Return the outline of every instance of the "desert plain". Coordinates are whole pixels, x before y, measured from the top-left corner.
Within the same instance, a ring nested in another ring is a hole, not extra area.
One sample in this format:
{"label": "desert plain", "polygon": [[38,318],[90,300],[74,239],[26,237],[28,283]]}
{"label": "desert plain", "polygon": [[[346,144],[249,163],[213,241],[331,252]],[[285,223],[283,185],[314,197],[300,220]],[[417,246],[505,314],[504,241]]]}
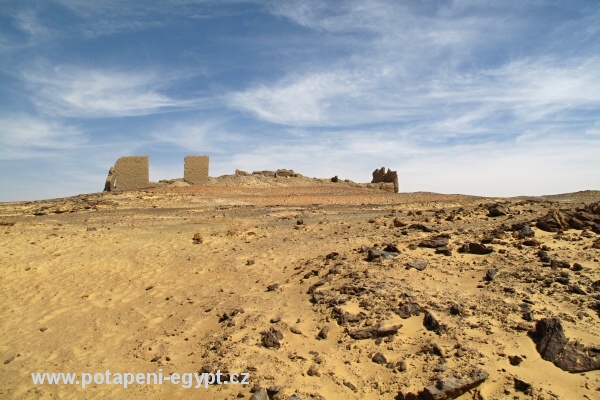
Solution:
{"label": "desert plain", "polygon": [[[81,195],[69,198],[0,204],[0,309],[0,399],[132,398],[275,399],[600,399],[600,190],[541,197],[495,198],[427,193],[392,193],[324,179],[244,177],[229,176],[204,186],[170,187]],[[164,373],[249,372],[249,385],[213,385],[196,389],[169,384],[120,386],[93,384],[84,389],[76,385],[34,385],[32,372],[158,372]]]}

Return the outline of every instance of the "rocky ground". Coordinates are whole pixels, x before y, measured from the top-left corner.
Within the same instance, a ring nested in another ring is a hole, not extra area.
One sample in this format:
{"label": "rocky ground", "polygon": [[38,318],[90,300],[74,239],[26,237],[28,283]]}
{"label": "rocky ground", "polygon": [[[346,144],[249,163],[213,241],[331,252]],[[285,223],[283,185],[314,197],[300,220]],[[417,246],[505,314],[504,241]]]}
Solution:
{"label": "rocky ground", "polygon": [[[349,182],[290,178],[263,179],[228,177],[202,187],[178,187],[83,195],[66,199],[0,204],[0,222],[3,233],[1,289],[0,398],[153,398],[394,399],[566,399],[600,399],[600,191],[546,197],[499,199],[426,193],[398,194],[366,188]],[[174,385],[136,386],[126,389],[102,384],[88,387],[32,385],[31,371],[100,372],[107,370],[125,372],[250,372],[250,386],[214,385],[206,389],[183,389]]]}

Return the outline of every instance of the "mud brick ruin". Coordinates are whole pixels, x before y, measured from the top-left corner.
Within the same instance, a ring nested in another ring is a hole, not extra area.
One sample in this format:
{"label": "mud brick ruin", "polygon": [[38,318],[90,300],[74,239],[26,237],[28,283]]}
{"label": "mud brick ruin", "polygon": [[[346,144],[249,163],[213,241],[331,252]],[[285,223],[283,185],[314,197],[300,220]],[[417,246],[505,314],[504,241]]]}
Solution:
{"label": "mud brick ruin", "polygon": [[[124,190],[128,190],[152,187],[158,185],[149,181],[149,156],[126,156],[118,159],[114,166],[110,168],[105,184],[104,191]],[[208,182],[209,156],[185,156],[184,179],[189,184],[194,185],[203,184]]]}
{"label": "mud brick ruin", "polygon": [[373,178],[371,183],[394,183],[394,190],[397,194],[399,191],[398,176],[397,171],[393,171],[388,168],[386,173],[384,166],[378,170],[374,170],[372,174]]}
{"label": "mud brick ruin", "polygon": [[184,181],[192,185],[204,184],[208,182],[209,158],[208,156],[186,156],[184,159]]}

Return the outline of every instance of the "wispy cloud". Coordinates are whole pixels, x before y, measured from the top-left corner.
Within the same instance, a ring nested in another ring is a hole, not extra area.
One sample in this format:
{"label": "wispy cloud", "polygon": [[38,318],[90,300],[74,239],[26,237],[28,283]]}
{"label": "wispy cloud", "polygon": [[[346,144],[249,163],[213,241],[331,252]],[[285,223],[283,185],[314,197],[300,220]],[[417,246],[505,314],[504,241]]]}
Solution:
{"label": "wispy cloud", "polygon": [[50,67],[42,63],[39,67],[24,71],[21,77],[33,93],[32,100],[41,112],[55,116],[85,118],[139,116],[163,112],[175,109],[188,109],[200,106],[203,101],[198,99],[188,100],[178,99],[164,93],[172,81],[156,73],[140,71],[129,71],[62,66]]}
{"label": "wispy cloud", "polygon": [[77,127],[57,121],[40,118],[29,115],[3,115],[0,127],[0,159],[7,160],[30,159],[34,158],[60,156],[62,151],[77,148],[86,144],[89,139]]}

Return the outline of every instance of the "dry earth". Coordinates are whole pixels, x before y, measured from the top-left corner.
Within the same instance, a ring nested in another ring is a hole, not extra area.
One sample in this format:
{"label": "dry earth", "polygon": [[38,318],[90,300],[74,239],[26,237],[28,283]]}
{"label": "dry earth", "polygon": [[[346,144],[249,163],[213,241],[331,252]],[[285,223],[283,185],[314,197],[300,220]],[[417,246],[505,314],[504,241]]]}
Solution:
{"label": "dry earth", "polygon": [[[578,365],[600,361],[600,245],[598,232],[600,191],[536,198],[494,199],[426,193],[394,194],[326,181],[292,178],[251,185],[224,179],[211,186],[164,188],[118,193],[82,195],[66,199],[0,204],[1,231],[0,330],[0,397],[20,399],[55,398],[250,398],[258,388],[269,388],[270,398],[386,399],[434,396],[425,387],[453,383],[459,390],[443,392],[439,398],[482,399],[600,399],[600,371],[570,373],[541,357],[529,332],[544,318],[558,317],[569,341],[580,343]],[[156,372],[161,368],[164,374],[204,371],[249,372],[251,385],[214,385],[206,389],[186,389],[173,385],[135,385],[127,389],[106,385],[76,386],[32,384],[31,372],[115,372]],[[475,369],[484,371],[488,378],[461,396],[460,381]],[[557,233],[536,228],[536,222],[554,209],[563,224]]]}

